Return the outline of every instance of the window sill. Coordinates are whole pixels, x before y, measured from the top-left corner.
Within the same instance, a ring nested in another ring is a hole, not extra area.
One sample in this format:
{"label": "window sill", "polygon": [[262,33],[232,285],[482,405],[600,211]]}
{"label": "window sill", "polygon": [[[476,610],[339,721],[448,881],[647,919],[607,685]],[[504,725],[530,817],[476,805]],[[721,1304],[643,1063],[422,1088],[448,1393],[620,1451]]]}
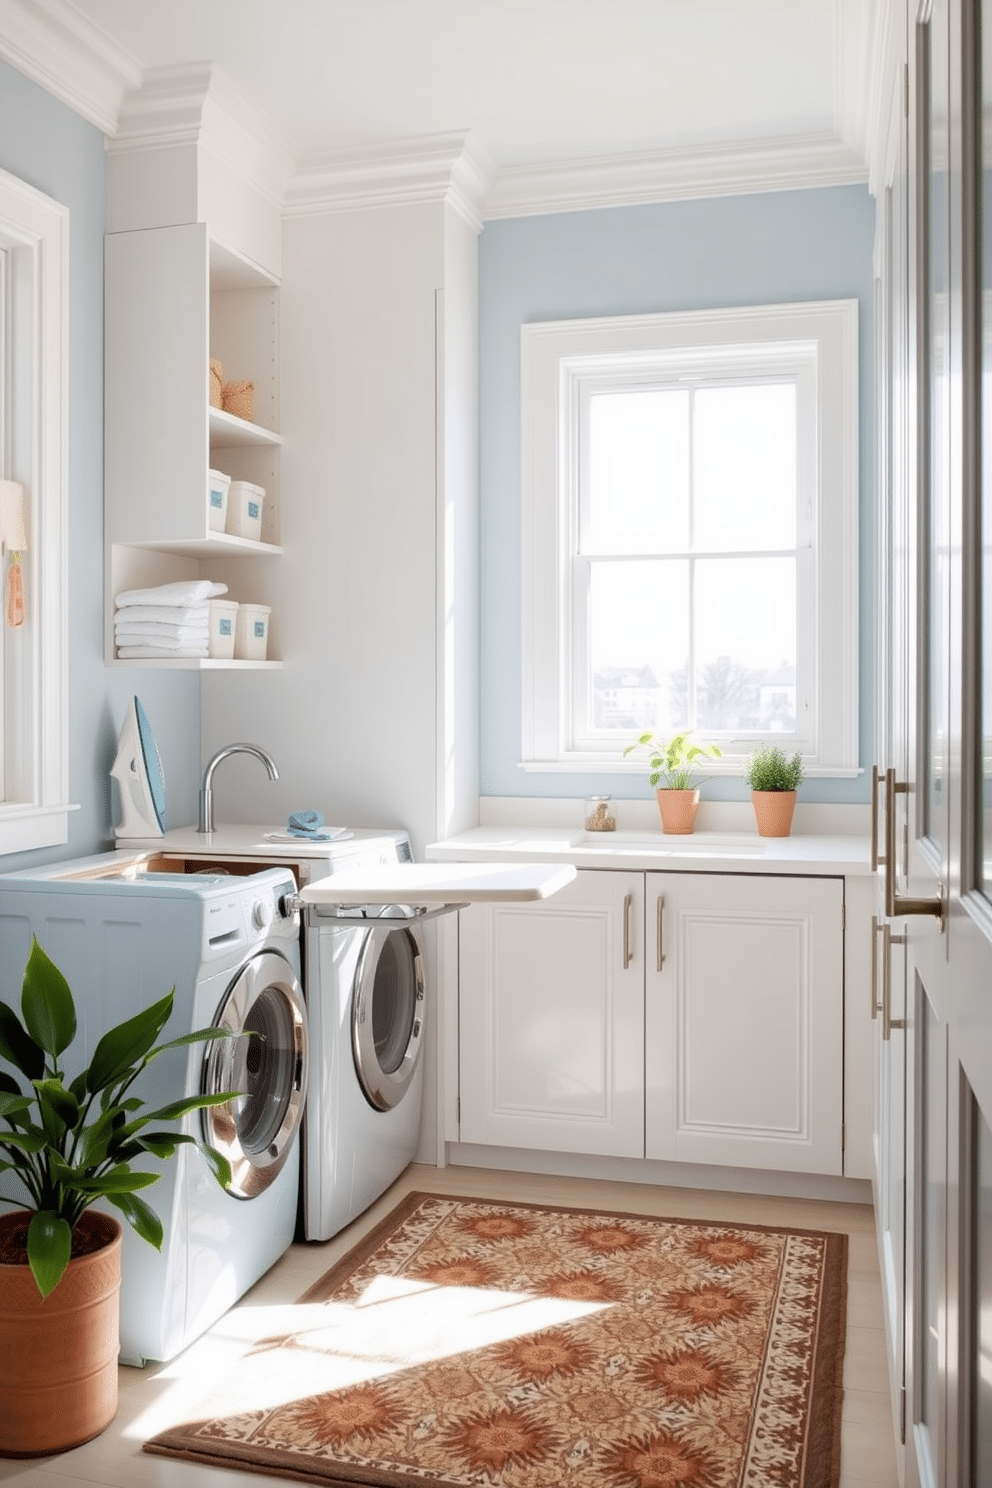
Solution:
{"label": "window sill", "polygon": [[[519,761],[517,767],[525,773],[540,774],[622,776],[647,778],[643,760],[634,765],[615,758],[611,760],[598,755],[585,758],[571,756],[566,759],[541,761]],[[804,779],[856,779],[865,773],[864,767],[804,764]],[[700,765],[699,772],[702,779],[719,778],[741,778],[742,762],[704,760]]]}
{"label": "window sill", "polygon": [[0,855],[19,853],[54,846],[64,845],[68,840],[68,814],[79,809],[78,804],[65,803],[49,806],[21,805],[0,805]]}

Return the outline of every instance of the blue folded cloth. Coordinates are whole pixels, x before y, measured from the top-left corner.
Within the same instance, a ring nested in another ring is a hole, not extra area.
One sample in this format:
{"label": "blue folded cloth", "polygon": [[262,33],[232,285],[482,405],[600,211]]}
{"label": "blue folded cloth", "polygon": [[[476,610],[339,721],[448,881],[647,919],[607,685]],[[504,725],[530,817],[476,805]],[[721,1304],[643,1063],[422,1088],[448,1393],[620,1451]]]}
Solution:
{"label": "blue folded cloth", "polygon": [[287,832],[292,836],[316,840],[331,840],[331,835],[320,830],[324,823],[323,815],[313,809],[290,813],[287,823]]}

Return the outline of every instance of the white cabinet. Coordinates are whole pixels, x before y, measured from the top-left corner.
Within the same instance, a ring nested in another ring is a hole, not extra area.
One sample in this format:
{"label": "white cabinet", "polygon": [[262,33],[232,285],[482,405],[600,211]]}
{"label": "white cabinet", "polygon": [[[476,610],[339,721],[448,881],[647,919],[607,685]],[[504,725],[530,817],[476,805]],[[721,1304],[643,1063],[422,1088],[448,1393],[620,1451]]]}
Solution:
{"label": "white cabinet", "polygon": [[838,1175],[843,1171],[844,1022],[843,1015],[843,884],[839,879],[708,874],[646,874],[648,936],[645,1017],[646,1157],[667,1160]]}
{"label": "white cabinet", "polygon": [[569,889],[538,905],[476,906],[461,913],[459,939],[459,1137],[462,1142],[836,1175],[843,1172],[844,1053],[843,880],[700,873],[672,874],[582,870]]}
{"label": "white cabinet", "polygon": [[[278,286],[256,265],[212,241],[203,222],[109,234],[106,243],[106,417],[105,456],[107,565],[107,660],[114,661],[113,610],[116,592],[185,578],[213,578],[227,583],[231,597],[242,602],[268,603],[267,567],[281,551],[279,509]],[[211,467],[264,488],[261,542],[212,530],[208,514],[208,471]],[[251,380],[255,385],[255,413],[251,423],[209,405],[209,362],[220,359],[227,380]],[[273,662],[162,661],[148,664],[204,667],[273,665]],[[278,655],[278,618],[272,615],[269,656]]]}
{"label": "white cabinet", "polygon": [[559,1151],[635,1157],[643,1156],[643,874],[587,870],[549,900],[531,904],[474,906],[460,913],[460,1133],[462,1141]]}

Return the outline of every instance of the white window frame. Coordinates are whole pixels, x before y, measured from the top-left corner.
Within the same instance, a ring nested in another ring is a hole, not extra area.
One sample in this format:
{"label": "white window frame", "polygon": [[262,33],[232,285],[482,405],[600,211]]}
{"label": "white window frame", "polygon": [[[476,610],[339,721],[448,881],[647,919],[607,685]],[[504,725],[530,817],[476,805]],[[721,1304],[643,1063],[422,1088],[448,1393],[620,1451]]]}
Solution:
{"label": "white window frame", "polygon": [[3,613],[3,775],[0,793],[0,855],[64,844],[68,839],[68,796],[67,457],[68,309],[69,265],[67,208],[15,177],[0,170],[0,246],[6,254],[6,280],[2,428],[0,475],[25,485],[27,550],[22,559],[27,616],[22,628],[7,628]]}
{"label": "white window frame", "polygon": [[[535,323],[522,327],[522,768],[533,772],[643,773],[643,760],[622,761],[620,749],[573,736],[572,688],[579,643],[572,637],[580,463],[579,416],[590,387],[635,374],[705,366],[736,371],[746,366],[756,376],[791,367],[815,385],[815,426],[808,441],[810,508],[800,514],[800,544],[809,543],[810,579],[800,579],[801,601],[812,608],[812,653],[797,659],[809,682],[797,738],[808,776],[855,776],[858,772],[858,509],[858,304],[852,299],[704,311]],[[721,761],[707,761],[707,773],[738,773],[749,743],[731,744]]]}

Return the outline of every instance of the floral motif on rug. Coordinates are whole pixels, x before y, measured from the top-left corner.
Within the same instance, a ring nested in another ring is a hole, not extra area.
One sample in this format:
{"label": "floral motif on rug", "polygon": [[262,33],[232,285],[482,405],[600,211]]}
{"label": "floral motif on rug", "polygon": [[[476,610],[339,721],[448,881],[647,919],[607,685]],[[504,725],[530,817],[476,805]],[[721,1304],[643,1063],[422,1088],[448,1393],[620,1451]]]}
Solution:
{"label": "floral motif on rug", "polygon": [[207,1400],[198,1419],[165,1431],[145,1445],[152,1452],[330,1485],[368,1484],[383,1488],[835,1488],[838,1482],[847,1244],[845,1235],[413,1194],[299,1301],[290,1331],[254,1340]]}

